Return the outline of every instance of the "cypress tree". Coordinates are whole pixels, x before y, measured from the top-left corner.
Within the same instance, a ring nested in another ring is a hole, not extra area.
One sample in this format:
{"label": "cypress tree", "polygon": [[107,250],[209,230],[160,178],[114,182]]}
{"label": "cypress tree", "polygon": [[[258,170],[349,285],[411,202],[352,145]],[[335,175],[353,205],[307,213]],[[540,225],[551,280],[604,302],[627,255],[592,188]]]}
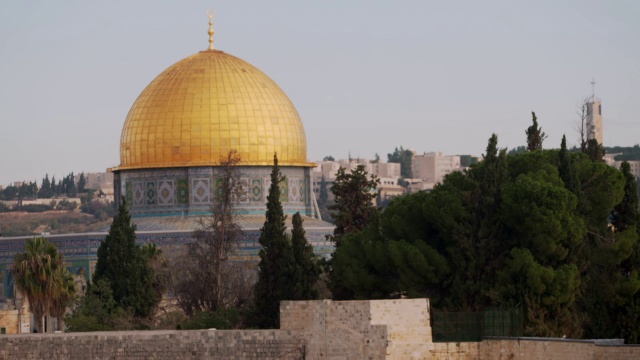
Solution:
{"label": "cypress tree", "polygon": [[586,144],[586,149],[585,151],[588,157],[594,162],[604,162],[603,158],[605,154],[605,150],[603,146],[595,139],[589,139]]}
{"label": "cypress tree", "polygon": [[567,136],[563,135],[561,146],[559,154],[559,164],[558,169],[560,176],[565,184],[566,188],[571,191],[575,194],[579,194],[579,180],[575,171],[571,157],[567,149],[566,142],[566,137]]}
{"label": "cypress tree", "polygon": [[39,198],[50,198],[53,196],[53,192],[51,187],[51,183],[49,179],[48,174],[46,174],[45,178],[43,178],[41,187],[40,188],[37,194]]}
{"label": "cypress tree", "polygon": [[279,328],[279,301],[284,300],[289,300],[291,282],[292,250],[286,235],[285,217],[280,199],[280,184],[284,179],[279,169],[278,164],[277,154],[274,154],[274,163],[271,174],[271,183],[267,200],[266,218],[260,234],[259,242],[262,248],[259,254],[260,258],[258,280],[254,288],[255,304],[255,314],[254,319],[256,327],[265,328]]}
{"label": "cypress tree", "polygon": [[313,248],[306,239],[302,218],[299,212],[292,216],[292,247],[294,260],[293,289],[292,300],[310,300],[317,299],[318,293],[314,286],[318,280],[321,272],[319,264],[313,252]]}
{"label": "cypress tree", "polygon": [[630,164],[626,161],[623,161],[620,168],[625,178],[624,196],[621,202],[614,207],[611,218],[611,223],[616,231],[623,231],[632,226],[636,226],[640,223],[639,204],[636,179],[631,172]]}
{"label": "cypress tree", "polygon": [[537,118],[534,111],[532,113],[532,124],[525,132],[527,136],[527,148],[529,151],[542,150],[542,145],[545,138],[547,137],[545,133],[540,130],[542,129],[538,127]]}
{"label": "cypress tree", "polygon": [[140,246],[136,245],[136,225],[131,222],[131,217],[124,197],[123,197],[108,234],[98,249],[97,255],[98,259],[93,277],[94,284],[102,280],[108,281],[112,290],[115,302],[123,308],[132,310],[135,317],[150,317],[162,296],[154,290],[154,274]]}
{"label": "cypress tree", "polygon": [[86,180],[86,178],[83,171],[80,175],[77,187],[78,187],[78,192],[81,193],[85,192]]}

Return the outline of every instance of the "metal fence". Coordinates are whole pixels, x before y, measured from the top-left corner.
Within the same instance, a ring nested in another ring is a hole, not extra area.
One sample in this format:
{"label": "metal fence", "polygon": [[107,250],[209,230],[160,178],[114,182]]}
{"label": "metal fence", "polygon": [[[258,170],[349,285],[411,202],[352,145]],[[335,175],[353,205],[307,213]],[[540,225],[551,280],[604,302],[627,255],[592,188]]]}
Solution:
{"label": "metal fence", "polygon": [[434,311],[432,313],[431,321],[433,337],[433,342],[470,342],[481,341],[484,336],[494,336],[517,337],[523,335],[523,317],[521,308],[512,308],[508,309],[500,308],[488,308],[483,311],[475,312],[456,312]]}

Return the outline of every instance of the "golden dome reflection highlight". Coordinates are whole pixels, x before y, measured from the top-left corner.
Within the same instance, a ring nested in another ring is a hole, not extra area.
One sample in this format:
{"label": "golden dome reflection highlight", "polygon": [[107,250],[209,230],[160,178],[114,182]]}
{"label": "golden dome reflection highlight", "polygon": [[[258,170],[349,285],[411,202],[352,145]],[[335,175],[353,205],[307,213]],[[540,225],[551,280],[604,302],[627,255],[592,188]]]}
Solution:
{"label": "golden dome reflection highlight", "polygon": [[242,158],[242,165],[272,165],[274,152],[278,154],[279,164],[285,166],[312,166],[306,158],[306,140],[303,125],[295,108],[290,100],[274,81],[252,65],[238,58],[218,50],[205,50],[181,60],[157,76],[143,91],[130,109],[122,131],[120,150],[121,165],[112,170],[219,165],[221,159],[232,149],[238,150]]}

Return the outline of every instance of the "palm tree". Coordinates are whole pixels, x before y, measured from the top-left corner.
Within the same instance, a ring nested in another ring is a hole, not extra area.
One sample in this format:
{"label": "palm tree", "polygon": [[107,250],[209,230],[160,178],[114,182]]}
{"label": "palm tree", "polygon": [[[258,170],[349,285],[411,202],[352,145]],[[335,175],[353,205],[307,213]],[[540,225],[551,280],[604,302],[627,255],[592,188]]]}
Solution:
{"label": "palm tree", "polygon": [[48,315],[52,309],[68,305],[69,297],[73,298],[65,288],[69,284],[65,274],[70,275],[65,267],[63,258],[54,245],[50,243],[43,237],[27,240],[25,247],[25,252],[16,255],[12,266],[12,271],[16,287],[28,300],[30,309],[37,321],[37,329],[43,332],[43,316]]}
{"label": "palm tree", "polygon": [[[58,282],[53,295],[53,300],[50,309],[50,315],[53,316],[57,319],[57,326],[58,330],[65,331],[65,323],[64,321],[67,307],[74,302],[76,294],[76,282],[73,276],[66,267],[63,266],[58,268],[58,273],[55,280]],[[61,264],[65,264],[63,260]]]}

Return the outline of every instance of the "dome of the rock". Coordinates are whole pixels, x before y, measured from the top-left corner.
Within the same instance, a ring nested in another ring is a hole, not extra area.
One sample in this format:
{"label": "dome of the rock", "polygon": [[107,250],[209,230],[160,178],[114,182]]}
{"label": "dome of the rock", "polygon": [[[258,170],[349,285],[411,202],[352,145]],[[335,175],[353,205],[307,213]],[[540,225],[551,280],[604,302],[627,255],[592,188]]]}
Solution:
{"label": "dome of the rock", "polygon": [[231,150],[238,151],[242,159],[242,165],[272,165],[274,152],[278,155],[280,166],[310,166],[306,157],[306,140],[303,126],[295,107],[278,85],[260,70],[243,60],[218,50],[205,50],[188,57],[174,64],[157,76],[141,93],[129,111],[122,132],[120,147],[120,164],[115,170],[204,166],[215,166]]}

